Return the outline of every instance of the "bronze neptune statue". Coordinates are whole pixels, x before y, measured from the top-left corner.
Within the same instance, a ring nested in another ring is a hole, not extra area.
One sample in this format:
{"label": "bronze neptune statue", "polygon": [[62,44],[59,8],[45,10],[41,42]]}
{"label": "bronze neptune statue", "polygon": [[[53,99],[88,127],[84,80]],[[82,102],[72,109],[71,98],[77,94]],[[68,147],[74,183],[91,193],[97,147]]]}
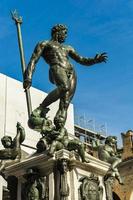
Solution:
{"label": "bronze neptune statue", "polygon": [[51,35],[51,39],[48,41],[42,41],[38,43],[32,55],[29,63],[24,75],[24,84],[23,82],[24,89],[29,89],[32,83],[32,76],[35,69],[35,66],[38,61],[40,57],[43,57],[46,62],[50,67],[49,72],[49,78],[51,83],[55,84],[57,88],[48,94],[47,96],[37,109],[38,110],[42,112],[41,116],[45,115],[48,111],[48,106],[59,99],[60,101],[58,110],[55,116],[54,120],[58,120],[59,117],[64,118],[64,121],[66,121],[68,107],[73,97],[75,92],[77,79],[75,71],[72,64],[70,62],[69,57],[73,59],[77,62],[83,65],[90,66],[98,63],[105,62],[106,62],[107,58],[107,57],[106,53],[98,54],[93,58],[86,58],[81,56],[76,52],[74,48],[68,45],[64,45],[65,40],[67,36],[67,28],[66,26],[61,24],[57,24],[52,28]]}

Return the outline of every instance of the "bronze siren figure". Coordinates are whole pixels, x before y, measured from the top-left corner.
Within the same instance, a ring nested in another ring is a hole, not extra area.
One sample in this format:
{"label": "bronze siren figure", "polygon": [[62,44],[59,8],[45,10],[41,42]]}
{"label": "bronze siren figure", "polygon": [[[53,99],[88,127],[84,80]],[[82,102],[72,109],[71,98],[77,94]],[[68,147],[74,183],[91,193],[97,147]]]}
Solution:
{"label": "bronze siren figure", "polygon": [[40,109],[45,114],[48,110],[48,106],[50,105],[59,99],[60,100],[59,105],[59,107],[54,119],[54,124],[56,120],[56,123],[60,118],[64,118],[64,122],[66,122],[67,116],[67,111],[70,103],[74,95],[76,87],[77,79],[75,71],[72,64],[70,62],[69,57],[76,61],[77,62],[83,65],[90,66],[98,63],[105,62],[106,62],[107,58],[107,57],[106,53],[98,54],[93,58],[88,58],[80,56],[75,50],[74,48],[68,45],[64,45],[65,40],[67,36],[67,31],[68,31],[66,26],[62,24],[57,24],[52,28],[51,33],[51,39],[48,41],[43,41],[38,43],[35,48],[28,65],[24,75],[24,81],[23,86],[25,90],[29,89],[32,83],[32,76],[35,69],[35,66],[38,61],[40,57],[43,57],[45,61],[49,66],[50,67],[49,72],[49,79],[51,83],[55,84],[57,88],[48,94],[47,96],[37,109],[39,113]]}

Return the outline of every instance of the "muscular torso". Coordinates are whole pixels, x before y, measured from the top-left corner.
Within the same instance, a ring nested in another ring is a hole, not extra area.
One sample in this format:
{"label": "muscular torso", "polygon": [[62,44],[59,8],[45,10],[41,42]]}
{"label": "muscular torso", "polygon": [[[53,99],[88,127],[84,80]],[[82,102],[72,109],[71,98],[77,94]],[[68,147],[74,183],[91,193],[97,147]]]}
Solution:
{"label": "muscular torso", "polygon": [[59,66],[68,70],[72,70],[72,65],[69,61],[68,52],[69,54],[69,47],[66,46],[57,42],[53,41],[50,41],[46,43],[42,53],[42,56],[48,64],[52,67],[54,65],[59,65]]}
{"label": "muscular torso", "polygon": [[105,147],[105,151],[106,151],[111,155],[115,154],[113,147],[109,146],[110,145],[105,145],[104,149]]}
{"label": "muscular torso", "polygon": [[1,160],[10,159],[14,159],[18,156],[19,158],[20,154],[20,150],[21,151],[19,147],[19,149],[13,148],[7,148],[0,150],[0,158]]}

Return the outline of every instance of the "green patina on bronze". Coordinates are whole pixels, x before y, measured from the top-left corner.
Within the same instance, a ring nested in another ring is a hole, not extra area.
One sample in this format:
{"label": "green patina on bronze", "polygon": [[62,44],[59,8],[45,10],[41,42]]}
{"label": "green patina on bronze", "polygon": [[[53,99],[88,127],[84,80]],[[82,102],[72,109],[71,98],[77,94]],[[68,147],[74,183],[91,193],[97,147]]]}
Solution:
{"label": "green patina on bronze", "polygon": [[[90,66],[98,63],[105,62],[106,62],[107,57],[106,53],[98,54],[93,58],[86,58],[81,56],[76,52],[74,48],[68,45],[64,45],[65,40],[67,36],[67,31],[68,31],[66,26],[61,24],[57,24],[52,28],[51,33],[51,39],[48,41],[42,41],[37,44],[33,53],[31,57],[30,61],[24,74],[24,81],[23,85],[25,90],[29,89],[32,83],[32,76],[35,69],[35,66],[38,61],[40,57],[42,57],[50,67],[49,72],[49,79],[51,83],[55,84],[57,88],[48,94],[47,96],[37,109],[39,110],[38,117],[35,117],[37,110],[31,114],[30,118],[30,122],[31,126],[30,127],[34,129],[34,123],[35,123],[37,127],[37,122],[41,127],[42,116],[43,110],[45,111],[50,104],[51,106],[51,104],[59,99],[60,100],[59,105],[59,107],[54,119],[54,124],[56,120],[56,119],[63,118],[65,123],[67,118],[67,113],[68,107],[74,95],[76,87],[77,80],[76,73],[74,69],[72,64],[70,62],[69,57],[73,59],[77,62],[83,65]],[[40,116],[40,122],[39,119],[39,114]]]}
{"label": "green patina on bronze", "polygon": [[97,139],[97,141],[93,141],[93,148],[98,150],[98,155],[99,159],[101,159],[103,161],[107,162],[111,164],[110,168],[106,175],[106,177],[110,177],[110,176],[114,177],[118,180],[120,184],[123,184],[123,182],[117,168],[120,163],[122,162],[121,157],[122,156],[118,153],[117,148],[117,137],[113,136],[108,136],[105,140],[105,144],[99,144]]}
{"label": "green patina on bronze", "polygon": [[51,124],[49,121],[49,126],[45,126],[45,129],[41,132],[42,136],[42,137],[37,144],[37,151],[38,153],[45,152],[47,149],[48,151],[48,155],[53,156],[54,152],[63,149],[65,149],[69,151],[76,151],[79,155],[83,163],[84,162],[89,162],[85,157],[85,147],[83,143],[77,138],[78,139],[69,139],[68,135],[68,131],[67,130],[64,126],[64,118],[58,118],[58,121],[56,118],[55,125],[55,126],[52,125],[52,121]]}
{"label": "green patina on bronze", "polygon": [[9,165],[11,163],[18,161],[20,161],[21,157],[21,145],[25,138],[25,131],[24,129],[18,121],[16,128],[17,126],[17,133],[14,139],[13,138],[13,141],[11,137],[6,135],[7,136],[2,137],[1,141],[3,146],[4,146],[4,149],[0,150],[0,161],[1,159],[0,168],[0,172],[2,173],[5,168],[5,166]]}

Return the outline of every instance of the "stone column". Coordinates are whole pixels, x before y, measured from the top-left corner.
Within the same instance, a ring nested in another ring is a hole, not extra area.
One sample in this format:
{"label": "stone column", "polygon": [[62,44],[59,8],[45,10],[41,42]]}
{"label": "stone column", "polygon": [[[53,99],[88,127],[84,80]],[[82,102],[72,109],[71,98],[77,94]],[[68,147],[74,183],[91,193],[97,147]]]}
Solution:
{"label": "stone column", "polygon": [[[49,176],[49,200],[54,200],[55,189],[54,180],[54,173],[52,172]],[[56,190],[56,192],[57,192],[57,191]]]}
{"label": "stone column", "polygon": [[0,199],[2,200],[3,198],[3,186],[4,180],[0,175]]}

